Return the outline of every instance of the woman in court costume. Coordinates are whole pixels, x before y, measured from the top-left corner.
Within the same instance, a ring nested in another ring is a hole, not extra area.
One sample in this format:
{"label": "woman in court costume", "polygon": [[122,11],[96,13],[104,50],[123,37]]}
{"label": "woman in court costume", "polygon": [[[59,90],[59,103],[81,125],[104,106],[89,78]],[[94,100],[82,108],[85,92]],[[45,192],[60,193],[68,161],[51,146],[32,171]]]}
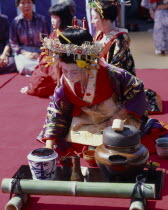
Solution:
{"label": "woman in court costume", "polygon": [[94,26],[96,30],[96,34],[94,40],[94,41],[98,41],[103,44],[106,49],[104,53],[104,57],[108,63],[112,64],[116,66],[124,69],[131,73],[131,74],[136,75],[135,70],[135,66],[133,57],[130,50],[130,40],[127,29],[123,28],[116,27],[115,21],[116,22],[118,15],[119,0],[92,0],[90,4],[91,9],[92,8],[91,12],[92,18],[92,23]]}
{"label": "woman in court costume", "polygon": [[[116,66],[122,68],[126,70],[130,73],[136,76],[134,60],[129,47],[130,45],[130,40],[127,29],[115,27],[115,21],[117,17],[117,8],[118,8],[120,4],[120,0],[92,0],[90,4],[90,5],[92,9],[92,23],[95,25],[97,33],[95,37],[95,41],[98,41],[103,44],[105,49],[103,57],[105,58],[107,62]],[[163,109],[163,106],[161,98],[156,92],[150,89],[145,89],[146,97],[148,101],[148,113],[150,114],[154,114],[161,113]],[[126,3],[124,4],[127,4],[127,0]]]}
{"label": "woman in court costume", "polygon": [[[46,144],[47,149],[56,147],[57,152],[61,155],[65,155],[80,154],[90,146],[94,146],[95,147],[102,144],[102,130],[107,127],[112,125],[114,119],[121,119],[125,121],[125,124],[133,125],[142,131],[142,142],[147,146],[151,153],[156,152],[154,144],[157,137],[166,135],[168,131],[159,124],[155,123],[154,136],[152,132],[153,127],[145,127],[148,120],[147,111],[147,103],[144,91],[144,87],[142,81],[124,70],[113,65],[108,64],[103,58],[99,59],[103,49],[102,45],[93,42],[92,35],[85,29],[80,28],[76,26],[73,26],[59,33],[59,41],[45,38],[43,43],[46,50],[46,54],[52,55],[56,62],[60,62],[60,66],[62,69],[62,74],[59,85],[55,90],[48,107],[46,119],[42,131],[36,139]],[[154,139],[151,139],[151,134]]]}

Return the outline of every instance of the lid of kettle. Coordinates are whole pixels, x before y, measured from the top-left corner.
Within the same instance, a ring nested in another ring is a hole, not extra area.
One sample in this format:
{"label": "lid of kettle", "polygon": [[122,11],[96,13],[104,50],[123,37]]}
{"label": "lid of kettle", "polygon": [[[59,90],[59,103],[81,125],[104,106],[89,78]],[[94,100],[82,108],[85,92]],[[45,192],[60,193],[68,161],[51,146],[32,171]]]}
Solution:
{"label": "lid of kettle", "polygon": [[140,143],[141,137],[141,131],[135,127],[130,125],[124,125],[124,121],[120,119],[115,119],[113,122],[112,126],[105,128],[103,132],[103,144],[111,146],[125,147],[135,145]]}

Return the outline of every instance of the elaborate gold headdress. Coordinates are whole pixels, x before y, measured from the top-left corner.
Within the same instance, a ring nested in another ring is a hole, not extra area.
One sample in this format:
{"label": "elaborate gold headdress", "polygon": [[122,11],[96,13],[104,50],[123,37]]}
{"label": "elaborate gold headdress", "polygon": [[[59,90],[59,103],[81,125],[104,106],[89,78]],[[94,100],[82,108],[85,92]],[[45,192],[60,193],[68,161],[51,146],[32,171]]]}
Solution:
{"label": "elaborate gold headdress", "polygon": [[96,9],[100,15],[102,19],[104,19],[103,10],[102,4],[106,4],[105,3],[109,4],[113,4],[117,5],[118,4],[131,5],[131,4],[130,0],[89,0],[89,4],[91,8],[96,8]]}
{"label": "elaborate gold headdress", "polygon": [[57,34],[57,35],[61,36],[68,42],[67,44],[63,44],[57,39],[53,39],[45,37],[43,41],[43,45],[42,49],[44,49],[43,54],[45,54],[47,55],[45,59],[48,61],[47,65],[51,65],[55,63],[59,58],[61,54],[65,54],[68,56],[73,55],[77,65],[81,68],[83,68],[87,73],[91,73],[90,72],[89,70],[93,69],[96,70],[97,68],[97,62],[99,58],[99,56],[103,49],[103,47],[101,44],[93,42],[94,43],[92,43],[88,41],[85,42],[80,46],[74,44],[63,35],[59,30],[55,30],[55,31]]}

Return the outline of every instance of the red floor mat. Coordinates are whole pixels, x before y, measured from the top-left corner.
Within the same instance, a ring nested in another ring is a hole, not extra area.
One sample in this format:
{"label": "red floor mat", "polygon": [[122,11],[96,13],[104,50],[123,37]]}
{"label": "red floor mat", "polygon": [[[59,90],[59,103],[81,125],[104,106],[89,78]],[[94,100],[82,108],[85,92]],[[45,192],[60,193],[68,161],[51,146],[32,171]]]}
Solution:
{"label": "red floor mat", "polygon": [[[27,165],[27,155],[31,150],[44,146],[35,140],[42,127],[45,118],[46,108],[49,102],[49,100],[23,94],[20,93],[20,89],[28,84],[28,78],[20,75],[18,75],[0,89],[0,138],[1,142],[0,147],[0,158],[1,162],[0,167],[0,176],[1,180],[4,178],[11,178],[21,165]],[[89,210],[124,210],[129,209],[130,199],[108,198],[73,197],[58,196],[31,196],[29,203],[25,206],[24,210],[33,210],[37,209],[44,210],[53,210],[57,209],[62,210],[67,210],[71,209],[76,210],[80,208],[80,210],[88,209]],[[138,77],[144,81],[145,87],[155,90],[162,98],[164,102],[164,114],[152,116],[168,123],[168,101],[167,86],[168,70],[144,69],[142,70],[137,70]],[[168,179],[166,174],[165,180],[165,184],[164,186],[161,200],[151,200],[147,202],[147,209],[167,210],[168,196]],[[167,160],[163,160],[153,154],[149,159],[159,162],[161,168],[168,168]],[[0,203],[0,209],[4,209],[4,207],[8,201],[10,195],[0,193],[1,202]]]}
{"label": "red floor mat", "polygon": [[9,82],[15,77],[19,74],[17,73],[10,73],[12,74],[8,74],[0,75],[0,88],[1,88]]}

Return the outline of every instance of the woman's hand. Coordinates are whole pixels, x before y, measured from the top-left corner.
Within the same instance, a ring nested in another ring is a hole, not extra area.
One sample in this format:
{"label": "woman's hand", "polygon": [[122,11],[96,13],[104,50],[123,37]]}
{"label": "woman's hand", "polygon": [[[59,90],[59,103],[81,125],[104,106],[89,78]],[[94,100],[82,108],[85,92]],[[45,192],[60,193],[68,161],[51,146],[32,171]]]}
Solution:
{"label": "woman's hand", "polygon": [[40,55],[40,54],[36,52],[32,53],[33,52],[24,51],[22,54],[28,59],[38,59]]}
{"label": "woman's hand", "polygon": [[39,53],[35,52],[33,53],[32,54],[32,59],[38,59],[40,55]]}
{"label": "woman's hand", "polygon": [[3,55],[3,53],[0,57],[0,68],[4,67],[8,62],[8,56],[7,55]]}
{"label": "woman's hand", "polygon": [[46,148],[53,149],[53,148],[55,144],[55,140],[46,140]]}

